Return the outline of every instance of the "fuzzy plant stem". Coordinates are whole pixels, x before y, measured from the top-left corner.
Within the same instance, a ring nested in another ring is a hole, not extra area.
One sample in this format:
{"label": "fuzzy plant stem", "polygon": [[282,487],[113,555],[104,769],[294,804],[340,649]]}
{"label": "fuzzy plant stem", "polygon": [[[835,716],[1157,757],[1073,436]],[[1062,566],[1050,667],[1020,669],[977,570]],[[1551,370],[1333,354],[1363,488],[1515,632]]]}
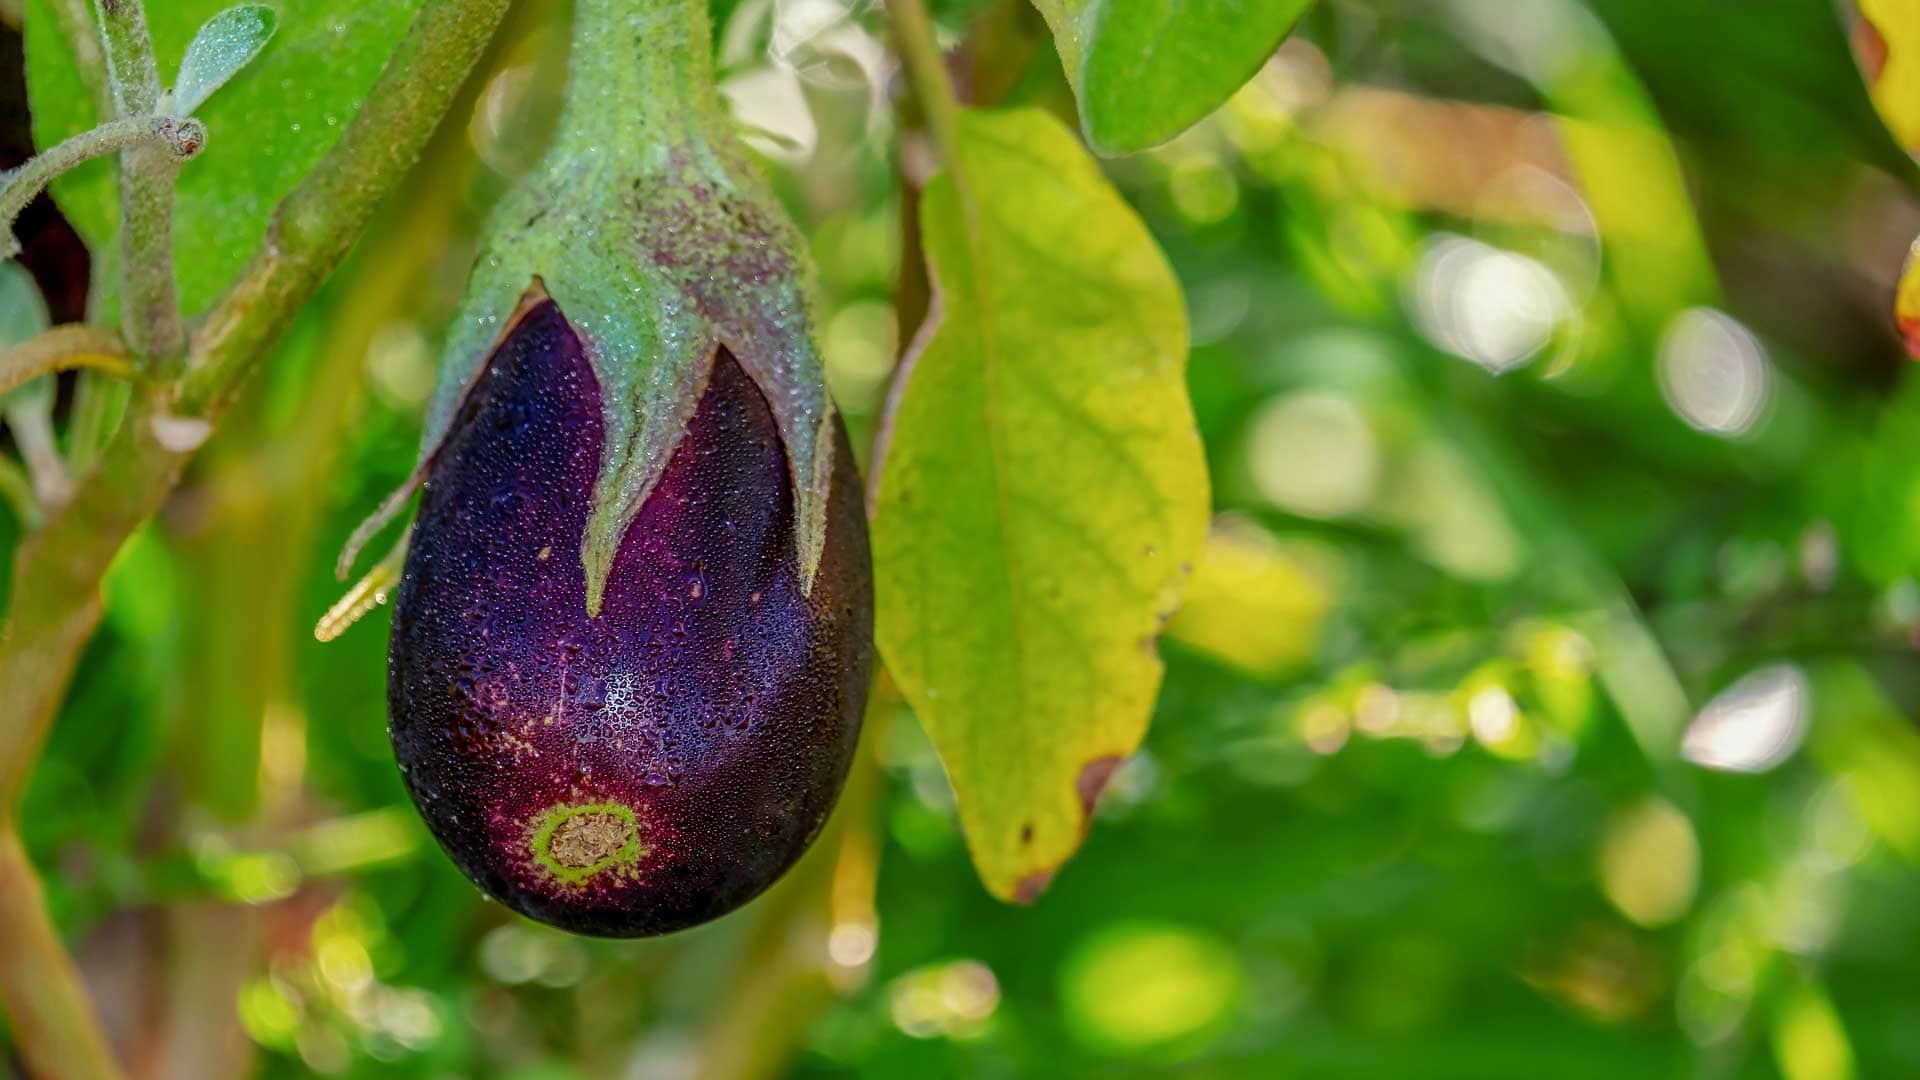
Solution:
{"label": "fuzzy plant stem", "polygon": [[141,116],[113,120],[65,140],[8,172],[0,173],[0,259],[9,258],[19,250],[10,230],[22,210],[56,177],[79,164],[110,153],[133,151],[147,146],[177,163],[195,156],[205,144],[205,129],[197,120],[153,116]]}
{"label": "fuzzy plant stem", "polygon": [[[163,501],[240,382],[340,261],[377,206],[408,171],[504,14],[508,0],[427,0],[359,112],[330,152],[277,209],[261,247],[194,336],[188,350],[188,373],[179,382],[144,387],[129,416],[71,502],[22,540],[15,554],[12,601],[0,634],[0,845],[14,835],[14,809],[74,670],[78,655],[100,618],[100,579],[125,540]],[[0,980],[0,998],[38,1078],[76,1080],[116,1076],[102,1035],[44,907],[31,866],[21,853],[0,872],[7,908],[0,911],[0,966],[30,965],[34,980]],[[70,1051],[82,1043],[98,1053],[80,1056]],[[132,0],[107,0],[110,12]],[[64,984],[72,993],[48,992]],[[109,28],[109,53],[117,53]]]}
{"label": "fuzzy plant stem", "polygon": [[132,369],[126,348],[111,330],[84,325],[68,325],[47,330],[26,341],[0,350],[0,396],[38,377],[66,370],[90,369],[121,377],[131,374]]}
{"label": "fuzzy plant stem", "polygon": [[[119,176],[121,257],[120,268],[123,329],[135,354],[150,363],[170,364],[184,346],[184,332],[176,293],[172,233],[174,190],[180,162],[176,157],[144,145],[132,145],[121,153]],[[108,77],[117,117],[124,120],[153,116],[158,108],[162,90],[141,0],[99,0]]]}

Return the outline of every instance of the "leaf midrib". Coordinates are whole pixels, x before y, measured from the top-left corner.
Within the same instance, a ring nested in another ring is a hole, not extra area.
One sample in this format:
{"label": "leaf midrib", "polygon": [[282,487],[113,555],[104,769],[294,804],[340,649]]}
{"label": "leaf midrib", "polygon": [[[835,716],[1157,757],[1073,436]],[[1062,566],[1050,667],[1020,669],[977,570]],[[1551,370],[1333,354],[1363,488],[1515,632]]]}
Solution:
{"label": "leaf midrib", "polygon": [[[955,147],[948,168],[961,213],[964,251],[967,262],[964,274],[976,309],[983,356],[983,409],[994,487],[994,521],[1005,577],[1009,633],[1017,712],[1009,713],[1024,722],[1029,714],[1030,691],[1026,661],[1027,631],[1020,613],[1024,591],[1020,584],[1021,568],[1011,540],[1010,513],[1007,497],[1009,472],[1001,427],[1000,374],[1004,358],[997,344],[996,320],[983,268],[985,261],[981,225],[982,213],[967,178],[960,145]],[[959,141],[964,144],[969,136],[962,130]]]}

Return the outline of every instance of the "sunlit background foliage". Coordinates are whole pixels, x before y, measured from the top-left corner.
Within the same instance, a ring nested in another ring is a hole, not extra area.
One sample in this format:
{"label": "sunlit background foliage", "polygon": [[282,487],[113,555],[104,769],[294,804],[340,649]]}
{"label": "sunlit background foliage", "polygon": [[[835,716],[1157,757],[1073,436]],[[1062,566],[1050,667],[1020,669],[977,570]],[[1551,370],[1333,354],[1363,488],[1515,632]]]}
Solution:
{"label": "sunlit background foliage", "polygon": [[[1109,788],[1084,849],[1031,909],[994,902],[970,867],[940,763],[909,712],[883,693],[851,788],[825,840],[775,892],[722,922],[660,941],[574,939],[515,918],[476,893],[434,846],[406,802],[384,735],[384,609],[325,647],[311,629],[340,591],[329,570],[342,539],[411,466],[438,339],[491,200],[537,160],[565,70],[564,5],[522,4],[416,177],[297,326],[166,511],[124,551],[107,585],[108,613],[28,793],[21,823],[115,1035],[134,1066],[178,1076],[572,1078],[730,1076],[1896,1077],[1920,1073],[1920,455],[1920,381],[1906,367],[1890,313],[1901,256],[1920,223],[1913,165],[1876,116],[1849,41],[1877,68],[1892,42],[1828,0],[1325,0],[1247,88],[1174,143],[1106,166],[1172,258],[1191,310],[1191,389],[1215,482],[1215,533],[1161,645],[1168,671],[1150,737]],[[716,42],[730,100],[814,249],[824,299],[818,325],[833,387],[862,448],[896,355],[902,174],[917,183],[931,163],[924,135],[900,115],[883,11],[861,0],[718,0]],[[1024,4],[957,0],[936,6],[974,97],[1074,114],[1046,29]],[[28,253],[62,318],[80,315],[44,214]]]}

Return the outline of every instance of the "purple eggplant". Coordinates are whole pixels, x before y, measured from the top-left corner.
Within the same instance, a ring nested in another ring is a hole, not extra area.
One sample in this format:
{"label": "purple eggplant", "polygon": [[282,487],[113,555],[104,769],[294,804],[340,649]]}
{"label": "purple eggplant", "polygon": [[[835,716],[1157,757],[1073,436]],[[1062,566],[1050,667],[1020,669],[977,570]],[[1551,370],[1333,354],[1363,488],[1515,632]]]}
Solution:
{"label": "purple eggplant", "polygon": [[830,812],[853,756],[871,667],[871,575],[859,481],[813,338],[806,245],[743,153],[713,85],[705,0],[577,0],[568,97],[548,156],[497,207],[449,330],[415,476],[352,541],[343,562],[419,487],[423,494],[398,590],[389,661],[390,726],[396,754],[416,804],[445,850],[478,886],[527,916],[585,934],[638,935],[674,931],[732,910],[764,889],[802,854]]}
{"label": "purple eggplant", "polygon": [[843,432],[837,430],[827,536],[811,592],[803,590],[796,554],[789,462],[765,396],[726,349],[717,350],[693,416],[661,476],[617,547],[598,616],[588,616],[581,544],[602,447],[601,392],[576,331],[551,298],[525,305],[467,396],[430,466],[395,608],[389,667],[390,734],[415,804],[455,863],[484,890],[527,916],[579,933],[624,937],[667,932],[715,918],[756,896],[798,858],[825,822],[852,760],[869,675],[871,588],[859,487]]}

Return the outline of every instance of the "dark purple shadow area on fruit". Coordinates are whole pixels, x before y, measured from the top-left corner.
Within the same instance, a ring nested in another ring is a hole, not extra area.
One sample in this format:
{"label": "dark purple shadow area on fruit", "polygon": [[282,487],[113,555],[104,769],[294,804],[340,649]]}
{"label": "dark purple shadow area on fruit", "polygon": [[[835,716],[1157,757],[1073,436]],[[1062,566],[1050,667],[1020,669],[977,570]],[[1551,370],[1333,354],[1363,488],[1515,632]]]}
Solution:
{"label": "dark purple shadow area on fruit", "polygon": [[[709,920],[751,899],[796,860],[826,820],[852,759],[868,675],[871,599],[865,526],[850,452],[840,432],[825,554],[811,599],[800,593],[786,458],[765,398],[732,357],[721,351],[695,418],[617,554],[600,617],[587,618],[581,542],[601,450],[600,392],[579,340],[554,303],[531,308],[506,338],[462,408],[429,473],[397,601],[390,653],[389,700],[394,747],[414,800],[444,848],[478,886],[530,917],[582,933],[625,936],[665,932]],[[568,883],[532,855],[535,831],[550,807],[613,801],[632,808],[645,854]]]}

